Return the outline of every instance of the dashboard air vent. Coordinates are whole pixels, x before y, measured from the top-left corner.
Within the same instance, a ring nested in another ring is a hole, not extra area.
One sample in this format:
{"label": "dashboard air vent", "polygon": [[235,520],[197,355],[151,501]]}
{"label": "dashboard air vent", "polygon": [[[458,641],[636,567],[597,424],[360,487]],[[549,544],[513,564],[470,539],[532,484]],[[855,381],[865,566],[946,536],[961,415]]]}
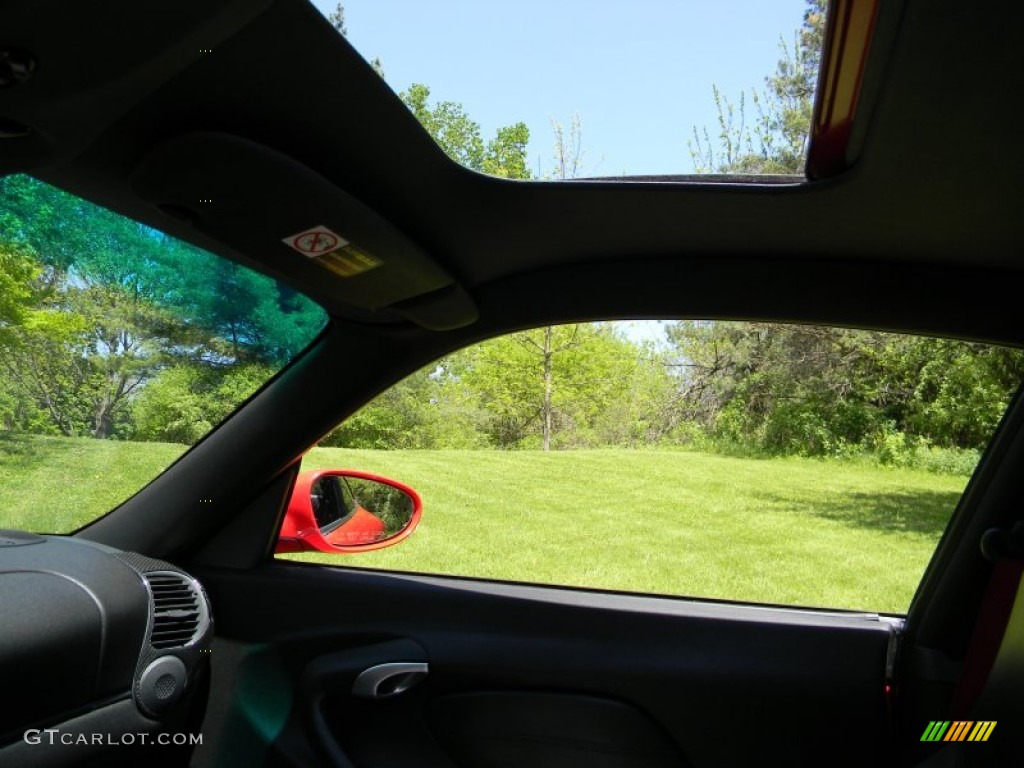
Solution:
{"label": "dashboard air vent", "polygon": [[150,645],[156,649],[176,648],[185,646],[197,636],[204,622],[205,610],[205,601],[194,583],[185,575],[168,571],[148,573],[144,575],[153,597],[154,607],[154,617]]}

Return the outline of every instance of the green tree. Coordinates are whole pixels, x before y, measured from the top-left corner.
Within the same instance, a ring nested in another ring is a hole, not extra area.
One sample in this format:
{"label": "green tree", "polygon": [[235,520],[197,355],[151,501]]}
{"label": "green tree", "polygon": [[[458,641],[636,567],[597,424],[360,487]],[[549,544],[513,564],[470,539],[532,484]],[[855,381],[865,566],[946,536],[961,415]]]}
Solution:
{"label": "green tree", "polygon": [[665,360],[665,353],[651,341],[632,346],[632,361],[619,367],[619,372],[623,378],[622,393],[602,406],[595,418],[596,445],[642,448],[658,445],[678,444],[692,437],[678,407],[676,382]]}
{"label": "green tree", "polygon": [[445,358],[413,374],[383,393],[338,427],[322,441],[320,445],[376,449],[404,449],[477,448],[485,445],[485,435],[481,428],[485,414],[464,383],[452,373],[451,358]]}
{"label": "green tree", "polygon": [[876,401],[884,408],[886,416],[900,431],[940,447],[983,448],[1002,416],[1011,397],[1024,378],[1024,351],[981,344],[920,337],[897,337],[870,350],[875,365],[884,375],[880,379],[886,383],[875,395]]}
{"label": "green tree", "polygon": [[210,412],[213,388],[208,382],[207,370],[202,367],[182,364],[164,370],[144,387],[132,404],[133,428],[132,438],[137,440],[192,444],[210,430],[218,420]]}
{"label": "green tree", "polygon": [[730,100],[715,85],[712,89],[717,113],[718,134],[713,140],[707,128],[694,128],[690,144],[691,157],[698,173],[783,174],[803,173],[826,21],[826,0],[808,0],[801,27],[796,32],[792,42],[780,41],[781,54],[774,73],[765,78],[765,90],[751,90],[750,99],[742,92],[737,101]]}
{"label": "green tree", "polygon": [[885,416],[868,399],[868,360],[857,350],[868,348],[875,340],[842,329],[760,323],[685,322],[668,327],[668,336],[676,351],[675,363],[688,415],[715,437],[773,452],[818,455],[833,452],[845,445],[861,443],[881,427]]}
{"label": "green tree", "polygon": [[874,450],[892,437],[900,445],[919,445],[978,450],[986,443],[1024,374],[1023,351],[949,340],[844,329],[762,323],[684,322],[670,326],[667,334],[673,346],[680,395],[688,416],[713,436],[771,452],[821,455],[856,446]]}
{"label": "green tree", "polygon": [[88,434],[101,439],[115,434],[129,397],[146,380],[166,362],[162,351],[178,325],[171,316],[117,287],[91,285],[83,287],[62,286],[63,290],[53,291],[41,307],[32,311],[21,325],[9,328],[5,336],[4,371],[16,388],[42,406],[59,432],[68,436]]}
{"label": "green tree", "polygon": [[162,370],[158,376],[144,386],[132,403],[133,439],[191,444],[202,437],[227,416],[239,404],[256,392],[273,373],[273,369],[258,363],[245,363],[223,367],[184,362]]}
{"label": "green tree", "polygon": [[29,280],[21,273],[22,296],[27,291],[34,296],[34,308],[4,334],[5,371],[9,379],[7,388],[35,401],[41,411],[49,414],[53,427],[62,434],[90,434],[99,438],[113,435],[131,392],[160,364],[154,356],[158,341],[166,341],[178,324],[152,304],[152,297],[161,293],[160,277],[151,260],[151,230],[28,177],[16,176],[0,180],[6,249],[21,249],[37,257]]}
{"label": "green tree", "polygon": [[[671,440],[670,432],[679,422],[670,415],[674,381],[666,371],[659,351],[649,344],[638,345],[618,335],[610,323],[542,327],[489,340],[442,359],[407,382],[388,391],[336,431],[345,435],[349,424],[362,430],[358,439],[352,432],[343,444],[355,447],[476,447],[561,449],[607,446],[643,446]],[[370,436],[382,437],[376,445],[366,440]],[[389,436],[380,436],[382,426],[387,424]]]}
{"label": "green tree", "polygon": [[430,88],[422,84],[414,84],[398,95],[421,124],[449,157],[470,169],[512,179],[527,179],[531,177],[526,162],[526,149],[529,139],[529,131],[524,123],[518,123],[498,129],[494,138],[485,142],[479,125],[469,117],[462,105],[452,101],[430,102]]}
{"label": "green tree", "polygon": [[41,271],[41,267],[27,253],[0,241],[0,345],[4,330],[8,326],[21,324],[36,299],[36,293],[33,289],[33,284]]}
{"label": "green tree", "polygon": [[[88,329],[81,315],[49,310],[39,310],[31,313],[21,325],[7,330],[2,357],[7,390],[22,404],[19,409],[24,415],[17,426],[27,426],[24,416],[45,414],[48,418],[43,424],[30,417],[33,426],[39,431],[72,436],[88,433],[90,383],[85,364],[76,365],[75,350],[82,350],[88,344]],[[26,408],[25,403],[32,403],[34,407]]]}
{"label": "green tree", "polygon": [[474,392],[487,416],[484,426],[490,444],[500,448],[537,447],[542,449],[583,447],[599,444],[601,419],[626,393],[637,362],[637,348],[630,342],[617,336],[609,324],[575,324],[534,329],[489,340],[460,353],[454,365],[454,374]]}
{"label": "green tree", "polygon": [[280,364],[293,357],[323,323],[323,313],[313,303],[272,280],[26,176],[0,178],[0,285],[6,289],[0,302],[0,343],[3,353],[5,423],[40,430],[39,414],[47,414],[50,429],[62,434],[107,437],[130,433],[128,402],[147,381],[177,361],[191,361],[219,368],[243,363]]}

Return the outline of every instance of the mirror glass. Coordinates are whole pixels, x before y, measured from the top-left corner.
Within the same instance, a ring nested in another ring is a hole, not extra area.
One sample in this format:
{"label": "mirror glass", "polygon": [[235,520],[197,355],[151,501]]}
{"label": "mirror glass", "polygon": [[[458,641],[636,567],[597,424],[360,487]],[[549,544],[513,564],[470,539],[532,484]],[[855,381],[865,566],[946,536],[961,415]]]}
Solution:
{"label": "mirror glass", "polygon": [[311,487],[311,498],[314,515],[321,534],[331,545],[338,546],[368,544],[391,538],[410,524],[414,510],[414,500],[401,489],[378,481],[342,475],[323,475]]}

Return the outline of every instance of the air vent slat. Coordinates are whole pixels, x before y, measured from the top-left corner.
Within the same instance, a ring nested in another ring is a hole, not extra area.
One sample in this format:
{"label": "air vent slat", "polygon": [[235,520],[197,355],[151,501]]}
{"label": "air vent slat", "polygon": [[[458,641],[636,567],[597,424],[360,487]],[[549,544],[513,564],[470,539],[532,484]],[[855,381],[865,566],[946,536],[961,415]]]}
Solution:
{"label": "air vent slat", "polygon": [[159,649],[183,647],[193,640],[199,632],[203,616],[201,609],[201,597],[193,583],[183,575],[169,573],[145,574],[153,597],[154,616],[150,644],[154,648]]}

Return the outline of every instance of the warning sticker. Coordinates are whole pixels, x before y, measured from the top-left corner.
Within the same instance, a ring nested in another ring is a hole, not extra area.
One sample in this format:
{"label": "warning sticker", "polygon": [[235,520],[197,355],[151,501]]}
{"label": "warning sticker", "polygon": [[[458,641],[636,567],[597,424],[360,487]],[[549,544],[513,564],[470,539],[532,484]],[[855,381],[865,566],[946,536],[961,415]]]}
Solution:
{"label": "warning sticker", "polygon": [[285,244],[342,277],[349,278],[380,266],[384,262],[355,246],[341,236],[324,226],[318,226],[282,240]]}
{"label": "warning sticker", "polygon": [[316,257],[330,252],[340,247],[348,245],[348,241],[324,226],[319,226],[283,239],[282,241],[298,252],[309,257]]}

